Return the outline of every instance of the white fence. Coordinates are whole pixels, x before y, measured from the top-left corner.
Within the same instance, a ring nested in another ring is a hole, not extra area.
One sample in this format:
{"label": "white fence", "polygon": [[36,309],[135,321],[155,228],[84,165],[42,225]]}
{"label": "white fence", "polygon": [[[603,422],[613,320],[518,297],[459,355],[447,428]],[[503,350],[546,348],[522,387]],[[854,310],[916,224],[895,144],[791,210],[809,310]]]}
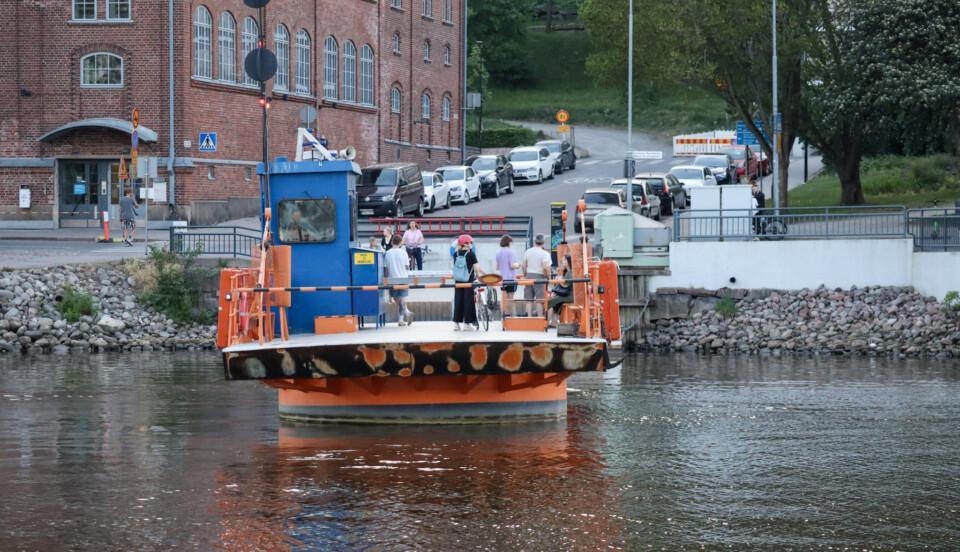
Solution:
{"label": "white fence", "polygon": [[736,131],[732,130],[715,130],[707,132],[679,135],[673,137],[673,156],[691,156],[700,154],[717,153],[730,148],[736,145]]}

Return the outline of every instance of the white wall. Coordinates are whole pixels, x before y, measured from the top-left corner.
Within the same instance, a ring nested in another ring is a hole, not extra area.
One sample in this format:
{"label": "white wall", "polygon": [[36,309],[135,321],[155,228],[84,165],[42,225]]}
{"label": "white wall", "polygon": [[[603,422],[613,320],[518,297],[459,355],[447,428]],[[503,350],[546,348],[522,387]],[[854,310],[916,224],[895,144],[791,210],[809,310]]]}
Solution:
{"label": "white wall", "polygon": [[925,295],[932,296],[942,301],[947,292],[953,290],[960,291],[960,252],[915,252],[912,256],[912,278],[914,287]]}
{"label": "white wall", "polygon": [[[651,277],[650,290],[662,287],[686,287],[714,289],[725,287],[751,289],[763,288],[784,289],[814,288],[820,286],[847,288],[879,285],[890,286],[913,286],[914,271],[912,265],[913,246],[911,239],[865,239],[861,240],[795,240],[773,241],[687,242],[671,242],[670,247],[670,275]],[[960,256],[956,256],[956,263],[950,266],[960,267]],[[731,276],[736,279],[735,283],[730,282]]]}

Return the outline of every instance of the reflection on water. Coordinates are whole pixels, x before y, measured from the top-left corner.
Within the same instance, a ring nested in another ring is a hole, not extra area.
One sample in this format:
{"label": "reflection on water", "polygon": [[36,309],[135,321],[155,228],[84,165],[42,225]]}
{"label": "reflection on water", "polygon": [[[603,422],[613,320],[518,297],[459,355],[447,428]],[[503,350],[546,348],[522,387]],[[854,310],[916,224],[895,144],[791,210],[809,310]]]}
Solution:
{"label": "reflection on water", "polygon": [[223,383],[218,355],[207,353],[77,357],[0,357],[0,550],[132,549],[345,550],[568,550],[674,548],[809,548],[956,549],[960,543],[960,370],[957,363],[855,359],[729,359],[688,356],[639,356],[614,373],[575,375],[566,423],[459,427],[279,426],[274,392],[253,382]]}

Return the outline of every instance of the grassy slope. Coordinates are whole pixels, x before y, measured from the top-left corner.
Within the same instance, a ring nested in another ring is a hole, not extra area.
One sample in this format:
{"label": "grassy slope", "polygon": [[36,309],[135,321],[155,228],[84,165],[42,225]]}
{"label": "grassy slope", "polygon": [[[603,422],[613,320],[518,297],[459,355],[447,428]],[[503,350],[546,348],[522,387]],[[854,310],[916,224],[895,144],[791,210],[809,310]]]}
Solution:
{"label": "grassy slope", "polygon": [[[589,50],[589,38],[586,32],[561,32],[547,33],[530,31],[528,35],[529,66],[531,70],[531,87],[514,89],[494,87],[484,117],[542,122],[553,122],[556,111],[562,108],[571,113],[571,123],[608,126],[625,126],[626,112],[626,101],[617,90],[610,88],[596,88],[586,73],[585,63]],[[636,130],[669,134],[725,127],[733,124],[726,115],[722,101],[699,90],[678,88],[662,92],[655,101],[635,101],[634,123]]]}
{"label": "grassy slope", "polygon": [[[937,201],[940,206],[953,205],[954,201],[960,199],[960,159],[947,155],[942,154],[926,157],[905,157],[893,156],[865,159],[861,169],[861,180],[867,204],[876,205],[904,205],[910,207],[930,207]],[[840,184],[836,173],[826,172],[789,193],[789,206],[796,207],[840,205]]]}

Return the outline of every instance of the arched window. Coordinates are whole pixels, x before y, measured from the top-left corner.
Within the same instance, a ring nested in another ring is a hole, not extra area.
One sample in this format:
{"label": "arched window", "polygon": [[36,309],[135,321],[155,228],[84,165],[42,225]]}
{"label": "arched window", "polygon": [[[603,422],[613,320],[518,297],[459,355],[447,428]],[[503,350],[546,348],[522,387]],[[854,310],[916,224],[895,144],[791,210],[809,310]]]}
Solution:
{"label": "arched window", "polygon": [[398,114],[401,112],[402,98],[402,93],[399,87],[394,86],[391,91],[391,112]]}
{"label": "arched window", "polygon": [[430,120],[430,105],[431,99],[428,93],[423,93],[421,99],[421,118],[424,120]]}
{"label": "arched window", "polygon": [[359,100],[361,104],[370,106],[374,105],[374,55],[373,48],[366,44],[360,48],[360,89]]}
{"label": "arched window", "polygon": [[394,32],[392,40],[392,52],[395,54],[401,54],[401,36],[398,30],[397,32]]}
{"label": "arched window", "polygon": [[337,42],[334,37],[329,36],[325,39],[324,46],[324,89],[323,96],[327,98],[336,99],[337,95],[338,82],[337,80],[339,51]]}
{"label": "arched window", "polygon": [[226,11],[221,14],[219,23],[218,40],[219,80],[229,82],[236,82],[236,21],[230,12]]}
{"label": "arched window", "polygon": [[356,102],[356,71],[357,55],[356,48],[353,42],[348,40],[344,43],[343,50],[343,63],[342,94],[341,99],[348,102]]}
{"label": "arched window", "polygon": [[202,78],[212,78],[212,17],[208,9],[202,5],[198,5],[195,11],[194,26],[194,76]]}
{"label": "arched window", "polygon": [[277,69],[274,84],[274,89],[279,90],[288,90],[289,86],[290,38],[288,29],[282,24],[278,24],[275,31],[275,44],[277,63]]}
{"label": "arched window", "polygon": [[[259,27],[257,22],[251,17],[246,17],[243,22],[242,37],[242,50],[243,54],[241,62],[241,68],[244,67],[243,63],[245,62],[247,54],[256,48],[259,35]],[[258,85],[258,81],[252,78],[243,70],[243,80],[244,84],[254,86]]]}
{"label": "arched window", "polygon": [[121,57],[108,53],[95,53],[84,56],[81,60],[81,87],[107,87],[111,88],[122,87],[124,82],[123,69],[123,61]]}
{"label": "arched window", "polygon": [[450,66],[451,64],[451,49],[450,45],[445,45],[444,48],[443,60],[445,66]]}
{"label": "arched window", "polygon": [[444,96],[442,100],[441,111],[441,117],[443,121],[450,121],[450,116],[451,102],[449,96]]}
{"label": "arched window", "polygon": [[423,45],[423,58],[424,62],[430,62],[430,49],[431,45],[429,40],[424,40]]}
{"label": "arched window", "polygon": [[296,35],[296,47],[295,92],[303,94],[311,94],[310,66],[311,52],[311,40],[310,36],[305,29],[300,29]]}

